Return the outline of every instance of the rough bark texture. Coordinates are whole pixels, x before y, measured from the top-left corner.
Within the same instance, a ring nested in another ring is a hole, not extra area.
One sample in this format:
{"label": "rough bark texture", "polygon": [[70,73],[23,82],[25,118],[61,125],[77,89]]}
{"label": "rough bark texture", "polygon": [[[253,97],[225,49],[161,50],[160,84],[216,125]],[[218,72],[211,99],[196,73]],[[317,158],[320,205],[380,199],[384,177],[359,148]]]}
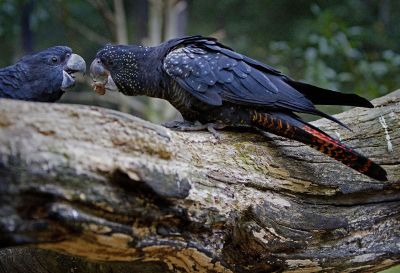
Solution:
{"label": "rough bark texture", "polygon": [[[373,102],[377,107],[373,109],[356,108],[338,115],[340,119],[354,130],[347,131],[323,119],[313,123],[332,135],[339,134],[342,140],[382,165],[388,172],[389,182],[375,181],[352,170],[302,144],[271,135],[264,136],[250,132],[223,132],[221,141],[217,141],[207,132],[185,133],[172,131],[125,114],[100,108],[74,105],[31,103],[0,99],[0,246],[33,245],[38,248],[86,258],[65,259],[67,266],[77,259],[82,266],[120,266],[133,272],[375,272],[400,262],[400,90]],[[0,263],[5,273],[11,262],[8,253],[34,253],[24,260],[33,269],[37,254],[48,268],[62,254],[41,255],[47,251],[22,248],[4,249],[0,252]]]}

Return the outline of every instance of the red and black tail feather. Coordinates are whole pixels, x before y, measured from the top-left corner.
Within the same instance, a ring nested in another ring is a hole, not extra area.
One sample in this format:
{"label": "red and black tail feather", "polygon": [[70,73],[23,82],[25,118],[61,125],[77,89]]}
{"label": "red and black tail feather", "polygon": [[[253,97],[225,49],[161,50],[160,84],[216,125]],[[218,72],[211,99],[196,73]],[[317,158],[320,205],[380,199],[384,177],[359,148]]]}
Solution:
{"label": "red and black tail feather", "polygon": [[322,131],[315,127],[306,123],[294,115],[293,116],[282,113],[262,113],[254,111],[251,114],[251,118],[254,125],[259,128],[281,136],[301,142],[310,146],[317,150],[357,171],[370,177],[382,181],[387,181],[387,173],[383,168],[369,159],[339,141],[334,139]]}

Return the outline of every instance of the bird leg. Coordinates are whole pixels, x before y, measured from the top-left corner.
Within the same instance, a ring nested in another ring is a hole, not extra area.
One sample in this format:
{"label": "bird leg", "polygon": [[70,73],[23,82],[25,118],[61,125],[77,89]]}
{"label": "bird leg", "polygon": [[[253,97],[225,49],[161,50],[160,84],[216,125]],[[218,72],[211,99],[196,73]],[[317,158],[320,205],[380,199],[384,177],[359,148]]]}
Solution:
{"label": "bird leg", "polygon": [[197,131],[208,130],[215,138],[219,140],[220,138],[220,134],[215,130],[218,129],[222,129],[226,127],[226,125],[221,123],[207,123],[203,124],[197,121],[193,122],[188,121],[184,120],[185,121],[173,121],[167,122],[162,124],[163,126],[173,130],[180,131]]}

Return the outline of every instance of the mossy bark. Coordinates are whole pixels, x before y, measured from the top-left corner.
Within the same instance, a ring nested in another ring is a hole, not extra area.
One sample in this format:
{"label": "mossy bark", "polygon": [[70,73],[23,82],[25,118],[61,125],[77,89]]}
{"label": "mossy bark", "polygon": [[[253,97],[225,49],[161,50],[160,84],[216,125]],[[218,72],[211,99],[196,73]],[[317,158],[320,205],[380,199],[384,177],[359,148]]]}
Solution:
{"label": "mossy bark", "polygon": [[[347,131],[326,120],[315,121],[315,125],[334,136],[338,134],[343,141],[383,166],[388,172],[389,182],[379,182],[362,175],[302,144],[269,134],[263,136],[257,133],[244,131],[223,132],[219,142],[206,132],[185,133],[172,131],[119,112],[93,107],[73,105],[33,103],[0,99],[0,242],[2,247],[21,246],[17,248],[3,249],[0,253],[0,268],[18,271],[20,253],[31,253],[25,262],[33,270],[37,256],[52,273],[60,263],[50,262],[59,259],[69,266],[73,260],[84,268],[99,266],[135,271],[136,267],[144,272],[375,272],[400,262],[400,90],[389,95],[372,101],[377,107],[373,109],[356,108],[336,116],[354,131]],[[47,250],[64,253],[47,255]],[[15,259],[11,261],[7,253],[14,253]]]}

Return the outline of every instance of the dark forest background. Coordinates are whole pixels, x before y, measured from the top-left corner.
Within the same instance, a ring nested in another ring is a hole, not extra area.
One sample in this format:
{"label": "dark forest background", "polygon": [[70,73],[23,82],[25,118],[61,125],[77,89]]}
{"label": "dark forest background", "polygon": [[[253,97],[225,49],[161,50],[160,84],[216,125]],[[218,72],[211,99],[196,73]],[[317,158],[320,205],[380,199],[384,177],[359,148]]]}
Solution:
{"label": "dark forest background", "polygon": [[[276,67],[294,78],[324,87],[347,92],[354,92],[371,99],[385,94],[400,87],[400,1],[390,0],[346,0],[328,1],[282,0],[278,1],[256,0],[130,0],[45,1],[41,0],[0,0],[0,68],[9,65],[25,54],[55,45],[68,45],[85,59],[89,66],[97,50],[107,43],[140,43],[152,46],[175,36],[199,34],[216,37],[236,50]],[[174,118],[177,114],[167,103],[147,98],[128,98],[118,93],[109,93],[104,96],[98,96],[89,88],[90,80],[87,76],[76,89],[63,97],[62,102],[99,105],[125,111],[156,122]],[[330,112],[343,110],[343,108],[328,108]]]}

